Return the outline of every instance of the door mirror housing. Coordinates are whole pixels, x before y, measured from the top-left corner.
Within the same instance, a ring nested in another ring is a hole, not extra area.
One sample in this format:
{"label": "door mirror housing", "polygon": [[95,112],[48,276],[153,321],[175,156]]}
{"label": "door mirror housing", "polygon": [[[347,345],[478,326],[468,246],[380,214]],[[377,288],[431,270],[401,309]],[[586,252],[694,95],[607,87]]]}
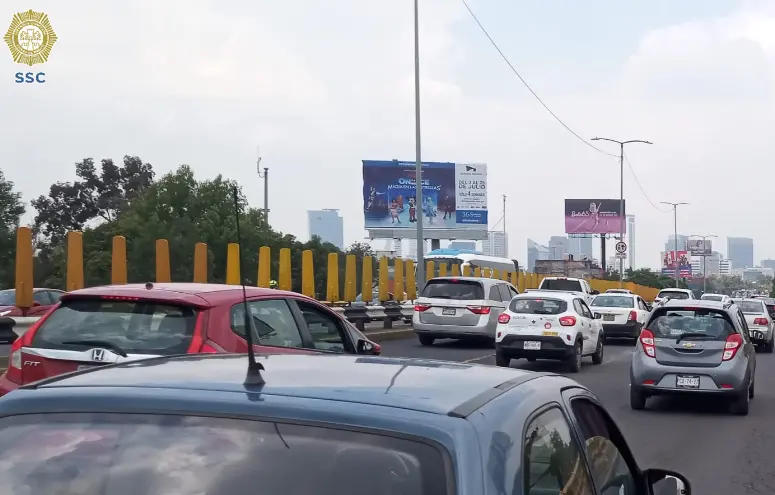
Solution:
{"label": "door mirror housing", "polygon": [[356,353],[360,355],[381,355],[381,348],[378,344],[367,341],[363,339],[358,339],[356,346]]}
{"label": "door mirror housing", "polygon": [[643,474],[651,490],[654,495],[691,495],[691,490],[690,483],[687,478],[679,473],[672,471],[660,469],[646,469]]}
{"label": "door mirror housing", "polygon": [[601,293],[597,290],[592,290],[590,294],[593,295],[598,295]]}
{"label": "door mirror housing", "polygon": [[600,319],[602,318],[602,314],[600,313],[595,312],[594,315],[594,319]]}

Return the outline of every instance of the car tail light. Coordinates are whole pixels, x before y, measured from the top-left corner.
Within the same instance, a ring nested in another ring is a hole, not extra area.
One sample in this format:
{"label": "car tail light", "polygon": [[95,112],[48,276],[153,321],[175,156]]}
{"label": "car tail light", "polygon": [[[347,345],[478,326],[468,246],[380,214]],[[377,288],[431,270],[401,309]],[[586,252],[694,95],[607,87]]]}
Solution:
{"label": "car tail light", "polygon": [[768,326],[768,322],[766,318],[755,318],[753,322],[754,325]]}
{"label": "car tail light", "polygon": [[415,304],[414,309],[414,311],[421,312],[423,312],[431,308],[431,305],[425,304]]}
{"label": "car tail light", "polygon": [[642,329],[639,339],[642,346],[645,354],[651,358],[655,358],[655,351],[654,336],[653,332],[648,329]]}
{"label": "car tail light", "polygon": [[22,348],[30,345],[37,331],[52,312],[50,311],[36,322],[21,336],[15,340],[11,347],[9,363],[6,374],[6,378],[14,383],[23,384],[22,369]]}
{"label": "car tail light", "polygon": [[636,311],[630,311],[628,319],[628,321],[636,321],[637,319],[637,315]]}
{"label": "car tail light", "polygon": [[576,324],[576,318],[573,316],[564,316],[559,319],[560,325],[563,326],[575,326]]}
{"label": "car tail light", "polygon": [[[206,344],[205,345],[204,327],[204,311],[200,311],[197,315],[192,339],[187,351],[186,354],[207,353],[214,353],[218,351]],[[213,349],[211,351],[204,348]]]}
{"label": "car tail light", "polygon": [[733,334],[728,336],[725,343],[724,351],[722,357],[722,361],[728,361],[734,358],[739,349],[742,347],[743,341],[739,334]]}
{"label": "car tail light", "polygon": [[510,315],[506,314],[507,313],[502,313],[498,318],[498,323],[501,324],[505,324],[509,323],[510,319]]}
{"label": "car tail light", "polygon": [[466,309],[475,314],[481,315],[485,315],[490,314],[490,312],[491,308],[487,306],[467,306],[467,308]]}

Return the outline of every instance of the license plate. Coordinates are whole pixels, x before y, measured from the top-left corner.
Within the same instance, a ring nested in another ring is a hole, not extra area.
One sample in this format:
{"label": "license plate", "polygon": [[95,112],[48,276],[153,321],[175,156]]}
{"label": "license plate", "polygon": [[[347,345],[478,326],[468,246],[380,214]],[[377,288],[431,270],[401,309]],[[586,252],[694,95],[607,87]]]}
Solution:
{"label": "license plate", "polygon": [[613,315],[603,315],[603,320],[606,321],[613,321],[615,320],[615,316]]}
{"label": "license plate", "polygon": [[676,387],[683,388],[699,388],[700,380],[699,376],[677,376],[676,381]]}
{"label": "license plate", "polygon": [[526,350],[540,350],[541,348],[541,342],[531,341],[525,341],[523,344],[523,349]]}
{"label": "license plate", "polygon": [[751,333],[753,338],[756,339],[762,340],[764,339],[764,335],[762,332],[756,331],[752,331]]}
{"label": "license plate", "polygon": [[454,316],[456,313],[456,309],[454,308],[443,308],[442,311],[442,315],[450,315]]}

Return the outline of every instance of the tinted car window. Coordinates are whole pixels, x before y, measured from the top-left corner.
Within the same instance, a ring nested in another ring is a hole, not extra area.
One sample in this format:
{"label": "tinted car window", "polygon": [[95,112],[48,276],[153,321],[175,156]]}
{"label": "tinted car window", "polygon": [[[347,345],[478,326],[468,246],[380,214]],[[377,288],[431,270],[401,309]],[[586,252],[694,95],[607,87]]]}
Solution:
{"label": "tinted car window", "polygon": [[512,300],[509,306],[509,310],[515,313],[528,314],[535,314],[556,315],[567,311],[567,302],[563,300],[547,298],[533,298],[522,297]]}
{"label": "tinted car window", "polygon": [[680,291],[660,291],[657,297],[664,298],[668,297],[671,299],[689,299],[688,293]]}
{"label": "tinted car window", "polygon": [[540,289],[545,290],[574,291],[580,292],[584,290],[579,280],[555,279],[544,279],[540,285]]}
{"label": "tinted car window", "polygon": [[724,340],[730,335],[736,332],[732,321],[726,312],[706,309],[694,309],[678,308],[674,309],[658,308],[654,313],[648,324],[648,329],[652,331],[656,338],[667,338],[676,339],[680,337],[684,338],[693,333],[692,338],[707,340]]}
{"label": "tinted car window", "polygon": [[761,314],[765,313],[765,309],[761,301],[738,301],[737,304],[738,306],[744,314]]}
{"label": "tinted car window", "polygon": [[49,295],[48,291],[38,291],[33,293],[33,300],[41,305],[47,306],[52,304],[52,301]]}
{"label": "tinted car window", "polygon": [[409,495],[445,495],[447,490],[444,458],[438,450],[424,443],[374,434],[300,425],[233,419],[140,414],[42,414],[10,417],[0,419],[0,474],[3,480],[2,493],[10,495],[63,493],[85,495],[242,495],[256,493],[278,495],[310,493],[328,495],[396,494]]}
{"label": "tinted car window", "polygon": [[346,349],[341,330],[341,321],[335,316],[311,304],[299,301],[297,303],[301,311],[312,339],[313,344],[316,349],[320,350],[343,353]]}
{"label": "tinted car window", "polygon": [[[300,331],[286,301],[282,299],[267,299],[255,301],[249,301],[248,305],[255,337],[254,343],[271,346],[286,347],[302,347],[303,343]],[[231,313],[231,321],[232,327],[240,336],[245,336],[245,326],[244,303],[233,305]]]}
{"label": "tinted car window", "polygon": [[[75,348],[94,347],[87,342],[92,340],[111,343],[128,353],[135,352],[167,355],[185,353],[190,345],[194,332],[197,313],[193,308],[143,301],[103,300],[95,299],[79,300],[66,301],[47,318],[35,334],[32,343],[32,347],[53,348]],[[80,341],[84,344],[67,344]]]}
{"label": "tinted car window", "polygon": [[49,295],[52,299],[52,303],[54,304],[58,303],[63,294],[63,292],[55,291],[48,291]]}
{"label": "tinted car window", "polygon": [[600,295],[595,297],[591,304],[591,306],[616,308],[634,308],[634,298],[626,296]]}
{"label": "tinted car window", "polygon": [[11,289],[5,290],[0,291],[0,306],[15,306],[16,302],[15,301],[15,290]]}
{"label": "tinted car window", "polygon": [[501,296],[501,300],[505,302],[509,302],[512,298],[512,295],[507,285],[505,284],[498,284],[498,286],[497,286]]}
{"label": "tinted car window", "polygon": [[488,299],[492,301],[498,301],[498,302],[502,301],[501,293],[500,292],[497,287],[497,285],[492,285],[489,290],[489,292]]}
{"label": "tinted car window", "polygon": [[432,280],[427,283],[422,293],[422,297],[461,300],[479,300],[484,299],[484,290],[480,282],[465,280],[444,279],[442,280]]}
{"label": "tinted car window", "polygon": [[707,300],[720,302],[723,300],[723,296],[711,295],[704,295],[700,298],[703,300]]}

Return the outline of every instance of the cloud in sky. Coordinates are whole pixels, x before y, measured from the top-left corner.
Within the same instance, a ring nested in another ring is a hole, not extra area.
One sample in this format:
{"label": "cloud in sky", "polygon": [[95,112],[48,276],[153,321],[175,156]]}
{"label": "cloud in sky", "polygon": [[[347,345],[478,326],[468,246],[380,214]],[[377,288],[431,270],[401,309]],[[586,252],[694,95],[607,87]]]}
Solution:
{"label": "cloud in sky", "polygon": [[[0,164],[29,200],[46,192],[50,182],[73,179],[73,163],[88,155],[97,158],[137,153],[162,173],[188,162],[201,177],[222,173],[241,182],[254,205],[262,203],[262,186],[255,172],[256,146],[261,145],[262,163],[270,168],[271,222],[278,228],[306,238],[306,209],[340,208],[345,219],[346,242],[363,238],[360,159],[414,159],[412,3],[377,0],[219,2],[204,0],[153,2],[144,0],[128,3],[41,1],[33,7],[48,13],[60,39],[45,67],[49,81],[44,85],[15,85],[11,75],[19,69],[8,56],[0,57],[0,106],[5,114],[0,135]],[[755,237],[758,259],[775,255],[775,236],[766,225],[775,175],[770,169],[775,51],[775,9],[765,1],[738,2],[723,11],[696,0],[690,15],[668,13],[634,22],[639,6],[616,9],[615,17],[580,13],[569,7],[516,5],[503,1],[470,3],[505,53],[551,107],[582,136],[654,140],[655,146],[633,146],[627,152],[643,188],[653,201],[691,201],[679,218],[681,232]],[[509,196],[507,217],[512,255],[525,262],[525,238],[543,241],[562,232],[564,197],[618,197],[618,162],[583,145],[551,119],[508,70],[458,0],[425,0],[421,3],[422,111],[423,156],[426,160],[488,162],[491,208],[499,209],[501,193]],[[629,211],[637,216],[636,264],[656,266],[666,238],[672,231],[672,216],[651,207],[628,171],[624,185]],[[0,19],[31,7],[25,1],[4,2]],[[601,38],[620,20],[628,21],[628,30],[601,44]],[[584,31],[568,39],[564,25],[586,25]],[[593,13],[615,4],[613,0],[591,2]]]}

